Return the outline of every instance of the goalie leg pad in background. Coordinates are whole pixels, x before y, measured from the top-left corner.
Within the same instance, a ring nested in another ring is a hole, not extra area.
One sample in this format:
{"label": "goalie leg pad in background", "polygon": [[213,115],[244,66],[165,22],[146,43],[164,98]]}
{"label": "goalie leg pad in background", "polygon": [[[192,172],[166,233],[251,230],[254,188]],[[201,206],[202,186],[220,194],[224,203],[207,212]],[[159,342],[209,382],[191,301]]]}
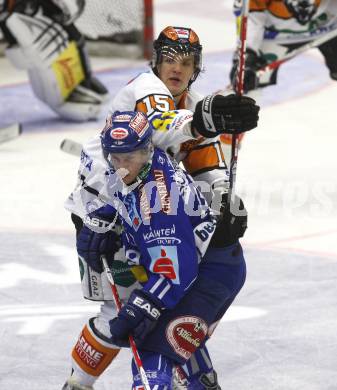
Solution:
{"label": "goalie leg pad in background", "polygon": [[110,343],[108,337],[101,333],[95,324],[95,318],[93,317],[83,329],[72,352],[72,367],[73,369],[72,378],[82,385],[87,386],[92,386],[95,381],[104,371],[110,364],[120,351],[121,350]]}
{"label": "goalie leg pad in background", "polygon": [[[107,90],[95,78],[91,76],[89,60],[84,55],[85,48],[82,40],[69,27],[65,28],[44,15],[37,14],[32,17],[14,12],[6,21],[6,25],[17,42],[12,49],[7,50],[7,55],[13,65],[21,69],[27,69],[32,88],[36,96],[60,116],[67,119],[77,121],[85,121],[97,118],[100,114],[109,97]],[[70,37],[69,30],[75,38]]]}

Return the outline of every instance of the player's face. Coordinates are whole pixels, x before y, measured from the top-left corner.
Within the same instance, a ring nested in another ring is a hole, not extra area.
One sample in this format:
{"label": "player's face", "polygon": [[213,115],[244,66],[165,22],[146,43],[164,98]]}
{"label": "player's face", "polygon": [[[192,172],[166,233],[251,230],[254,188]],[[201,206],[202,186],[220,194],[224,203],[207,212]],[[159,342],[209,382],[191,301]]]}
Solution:
{"label": "player's face", "polygon": [[178,97],[185,91],[192,76],[194,72],[194,55],[184,56],[179,54],[175,56],[163,56],[162,61],[158,66],[158,70],[159,76],[174,97]]}
{"label": "player's face", "polygon": [[130,184],[135,181],[138,175],[142,169],[149,159],[149,150],[136,150],[138,151],[127,153],[110,153],[109,158],[110,162],[121,178],[126,185]]}

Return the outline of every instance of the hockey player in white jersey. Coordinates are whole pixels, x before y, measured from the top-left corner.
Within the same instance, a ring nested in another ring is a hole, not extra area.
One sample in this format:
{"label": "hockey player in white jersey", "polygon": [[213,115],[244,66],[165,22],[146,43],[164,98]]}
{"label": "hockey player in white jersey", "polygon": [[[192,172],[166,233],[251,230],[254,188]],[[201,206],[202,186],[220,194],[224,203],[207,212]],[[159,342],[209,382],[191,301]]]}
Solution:
{"label": "hockey player in white jersey", "polygon": [[[188,28],[166,27],[154,43],[154,53],[151,71],[139,75],[120,91],[114,98],[111,111],[118,110],[135,110],[143,112],[151,119],[156,130],[153,136],[154,144],[167,151],[179,161],[183,162],[187,170],[197,180],[202,182],[202,189],[209,202],[216,200],[212,205],[218,212],[221,204],[221,215],[218,222],[218,228],[213,241],[215,247],[229,247],[243,235],[246,228],[246,215],[235,216],[231,214],[227,203],[228,173],[220,138],[221,134],[241,133],[256,127],[258,116],[258,108],[252,99],[245,97],[213,95],[204,98],[190,89],[191,85],[202,69],[202,49],[198,38],[194,31]],[[85,296],[90,299],[105,300],[102,311],[97,319],[90,320],[83,331],[86,335],[90,334],[96,344],[101,343],[106,348],[109,335],[109,327],[105,324],[109,315],[108,302],[111,298],[104,275],[98,267],[95,272],[92,267],[99,266],[101,250],[107,250],[97,237],[91,239],[92,247],[87,249],[87,255],[80,257],[83,272],[82,283]],[[97,199],[105,199],[107,195],[104,185],[99,178],[107,168],[100,152],[100,139],[97,137],[85,145],[81,158],[82,164],[79,174],[79,188],[82,188],[80,200],[82,204],[95,206]],[[191,361],[184,368],[187,375],[186,382],[190,382],[189,388],[219,389],[206,347],[192,355]],[[82,389],[90,389],[99,375],[104,371],[105,366],[92,371],[80,358],[75,347],[72,353],[73,361],[73,373],[66,388]],[[87,206],[81,212],[73,206],[79,201],[72,196],[67,200],[67,208],[73,212],[73,219],[77,226],[78,238],[81,234],[82,222]],[[127,295],[134,286],[127,283],[135,274],[140,281],[143,276],[137,269],[124,273],[124,280],[117,281],[119,290]],[[117,252],[114,264],[121,264],[123,253]],[[119,349],[111,348],[109,357],[113,360]],[[111,244],[113,251],[114,245],[107,240],[106,245]],[[121,271],[116,271],[116,275],[122,275]],[[93,286],[93,275],[95,282]]]}
{"label": "hockey player in white jersey", "polygon": [[62,118],[75,121],[85,121],[97,118],[109,97],[108,91],[97,78],[92,75],[90,64],[85,45],[84,38],[73,23],[83,10],[85,0],[12,0],[14,1],[4,0],[0,4],[0,28],[8,45],[6,55],[15,67],[27,70],[32,88],[37,98],[46,104]]}
{"label": "hockey player in white jersey", "polygon": [[[246,66],[245,70],[244,87],[245,92],[276,84],[279,65],[274,68],[261,71],[266,65],[282,59],[301,47],[310,43],[318,48],[325,60],[331,79],[337,80],[337,2],[333,0],[251,0],[248,21],[248,29],[249,33],[247,37]],[[235,82],[235,76],[238,65],[238,51],[233,56],[233,65],[230,75],[232,86]],[[238,5],[234,7],[235,14],[239,19],[241,8],[238,1]]]}

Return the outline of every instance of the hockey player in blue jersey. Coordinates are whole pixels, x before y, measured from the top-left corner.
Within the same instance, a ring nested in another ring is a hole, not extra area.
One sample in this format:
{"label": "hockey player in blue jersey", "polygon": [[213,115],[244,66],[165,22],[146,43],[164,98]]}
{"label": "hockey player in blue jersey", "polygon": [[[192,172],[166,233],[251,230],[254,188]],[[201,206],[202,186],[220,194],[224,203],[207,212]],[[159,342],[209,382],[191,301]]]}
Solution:
{"label": "hockey player in blue jersey", "polygon": [[[205,257],[216,260],[218,264],[208,265],[220,281],[221,289],[217,291],[219,304],[222,308],[216,317],[221,318],[244,283],[245,265],[238,239],[243,236],[247,223],[247,217],[244,213],[234,215],[227,200],[227,171],[218,140],[221,134],[239,133],[255,127],[258,120],[258,108],[251,99],[241,99],[231,96],[214,99],[209,107],[213,121],[216,117],[216,125],[214,131],[216,138],[195,138],[195,130],[201,134],[205,133],[202,123],[204,105],[198,102],[197,94],[188,88],[201,69],[201,45],[195,32],[188,28],[166,27],[155,42],[153,66],[154,71],[137,78],[125,87],[116,95],[112,109],[120,111],[132,110],[143,111],[148,107],[150,111],[145,113],[153,122],[156,129],[153,136],[154,145],[166,150],[178,161],[183,160],[185,168],[194,179],[203,182],[202,191],[212,208],[216,198],[221,204],[220,212],[217,216],[217,227]],[[102,182],[107,176],[108,165],[102,154],[101,141],[98,135],[84,145],[78,177],[78,187],[66,203],[66,208],[70,211],[77,230],[77,247],[81,248],[79,257],[83,295],[87,299],[104,302],[100,313],[85,324],[79,338],[72,351],[72,374],[68,381],[67,389],[84,390],[92,390],[95,383],[119,352],[118,346],[106,341],[111,338],[109,319],[116,316],[110,289],[107,285],[106,276],[101,266],[100,258],[101,252],[111,245],[110,258],[114,257],[113,270],[120,295],[124,301],[128,299],[133,289],[137,288],[137,282],[143,278],[138,266],[134,266],[129,270],[125,263],[125,252],[121,249],[117,252],[116,239],[101,238],[99,234],[85,238],[86,227],[82,229],[82,222],[88,210],[110,194]],[[220,389],[206,346],[202,344],[183,367],[185,376],[184,382],[188,382],[189,389]],[[102,351],[106,357],[104,364],[94,365],[89,364],[80,356],[85,356],[82,350],[82,337],[90,345]],[[163,112],[163,127],[160,119],[155,119],[149,114],[163,111],[167,107],[176,107],[175,111]],[[146,236],[149,240],[164,238],[159,230]],[[177,95],[177,76],[184,85],[184,92]],[[150,109],[148,102],[156,103],[156,107]],[[214,286],[214,278],[210,277],[209,285]],[[165,336],[156,345],[163,345]],[[200,304],[199,309],[208,306]],[[200,236],[204,237],[205,232],[200,232]],[[165,104],[167,96],[170,104]],[[216,327],[216,321],[210,328]],[[180,303],[174,310],[179,310]],[[79,203],[84,205],[81,210]],[[210,101],[205,97],[204,102]]]}
{"label": "hockey player in blue jersey", "polygon": [[[239,242],[224,248],[217,244],[218,238],[213,243],[213,247],[205,253],[214,231],[214,219],[204,199],[188,176],[159,149],[153,149],[150,139],[151,129],[143,113],[118,113],[108,119],[106,127],[101,136],[104,155],[112,169],[106,175],[105,201],[109,199],[109,204],[103,207],[101,199],[96,204],[96,209],[85,216],[79,207],[76,215],[82,215],[86,225],[80,231],[77,241],[78,254],[86,258],[92,267],[97,269],[101,267],[99,254],[105,253],[109,256],[118,249],[116,235],[113,231],[109,230],[116,220],[116,210],[123,225],[124,231],[122,237],[128,263],[137,266],[142,265],[147,272],[147,277],[142,286],[134,290],[121,312],[109,322],[110,332],[110,347],[126,346],[128,334],[132,333],[140,346],[144,366],[148,374],[151,388],[162,389],[173,388],[172,375],[176,374],[176,365],[185,363],[197,349],[202,347],[244,283],[245,277],[245,263]],[[190,378],[189,389],[219,389],[217,382],[205,377]],[[103,369],[109,364],[108,355],[113,356],[112,348],[108,353],[107,344],[101,347],[102,361],[98,362]],[[98,346],[90,340],[93,335],[88,326],[79,338]],[[140,389],[141,385],[138,373],[133,366],[134,388]],[[84,200],[84,208],[91,209],[93,205],[75,192],[72,197]],[[73,386],[70,379],[63,389],[90,389],[85,386]],[[80,341],[73,352],[73,357],[80,366],[81,360],[76,358],[76,353],[81,351]],[[98,168],[89,164],[91,171]],[[96,325],[96,335],[100,332]],[[102,314],[109,315],[106,311]]]}

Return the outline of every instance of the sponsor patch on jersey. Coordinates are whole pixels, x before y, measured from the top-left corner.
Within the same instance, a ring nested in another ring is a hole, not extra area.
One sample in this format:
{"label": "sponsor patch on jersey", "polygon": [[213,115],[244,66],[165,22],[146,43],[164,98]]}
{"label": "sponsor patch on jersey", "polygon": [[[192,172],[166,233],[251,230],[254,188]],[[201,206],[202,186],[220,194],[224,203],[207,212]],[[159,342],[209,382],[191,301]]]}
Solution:
{"label": "sponsor patch on jersey", "polygon": [[157,189],[159,196],[161,204],[162,210],[165,214],[169,214],[171,210],[171,202],[169,194],[167,188],[165,180],[164,173],[162,170],[154,170],[154,175],[157,185]]}
{"label": "sponsor patch on jersey", "polygon": [[183,316],[175,319],[171,321],[168,325],[166,329],[166,338],[173,349],[175,353],[187,360],[188,360],[198,347],[199,347],[206,336],[208,331],[208,327],[206,323],[203,319],[193,316]]}
{"label": "sponsor patch on jersey", "polygon": [[132,193],[131,193],[126,196],[124,200],[125,206],[128,212],[128,213],[132,226],[136,232],[139,228],[142,222],[142,220],[138,212],[136,205],[136,199],[134,194]]}
{"label": "sponsor patch on jersey", "polygon": [[142,217],[146,224],[151,218],[151,210],[148,198],[144,189],[144,187],[141,183],[139,190],[140,194],[140,212]]}
{"label": "sponsor patch on jersey", "polygon": [[137,132],[137,134],[141,137],[149,127],[149,124],[145,116],[142,114],[138,112],[129,124],[129,125],[133,130]]}
{"label": "sponsor patch on jersey", "polygon": [[122,128],[116,128],[111,130],[110,135],[112,139],[119,140],[126,138],[128,135],[128,131],[126,129]]}
{"label": "sponsor patch on jersey", "polygon": [[215,228],[215,224],[212,222],[207,221],[209,222],[204,222],[198,225],[194,230],[194,236],[197,248],[198,248],[201,254],[204,254],[208,246],[210,240],[214,232]]}
{"label": "sponsor patch on jersey", "polygon": [[146,243],[154,243],[157,245],[176,245],[181,243],[180,239],[174,236],[174,235],[176,231],[176,227],[174,224],[172,227],[168,227],[159,229],[154,229],[150,228],[148,232],[143,233],[143,238]]}
{"label": "sponsor patch on jersey", "polygon": [[153,273],[160,274],[166,278],[171,280],[173,284],[180,284],[179,271],[179,265],[177,251],[177,246],[162,246],[158,246],[147,248],[151,258],[150,269]]}

